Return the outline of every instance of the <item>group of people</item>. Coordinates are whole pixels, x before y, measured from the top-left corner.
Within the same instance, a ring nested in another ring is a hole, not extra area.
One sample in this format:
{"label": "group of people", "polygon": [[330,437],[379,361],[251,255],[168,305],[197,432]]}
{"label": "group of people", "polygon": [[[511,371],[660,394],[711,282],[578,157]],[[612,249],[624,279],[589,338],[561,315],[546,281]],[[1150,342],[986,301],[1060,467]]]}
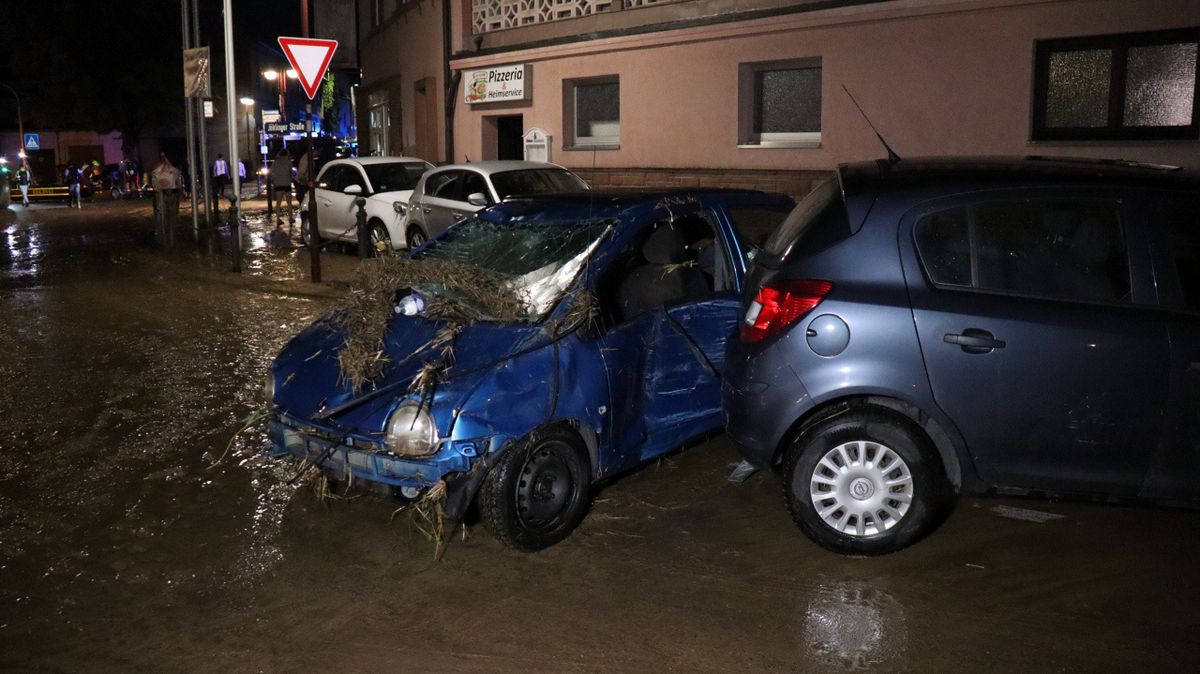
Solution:
{"label": "group of people", "polygon": [[[301,202],[307,189],[307,163],[303,155],[295,169],[287,150],[280,150],[271,164],[268,176],[270,190],[278,205],[278,211],[282,216],[285,202],[288,222],[293,218],[292,186],[297,185],[297,199]],[[99,162],[93,161],[79,164],[69,164],[63,170],[63,182],[68,186],[69,207],[82,208],[82,187],[103,184]],[[135,160],[122,160],[107,176],[115,191],[140,194],[147,182],[141,171],[140,163]],[[172,164],[165,154],[160,153],[159,161],[149,176],[149,184],[156,191],[186,189],[186,182],[181,171]],[[217,199],[224,194],[226,185],[230,184],[229,162],[219,153],[211,171],[213,199]],[[27,160],[23,159],[14,178],[21,192],[24,207],[30,205],[29,190],[35,183],[34,174]],[[238,174],[244,183],[247,174],[244,161],[238,160]],[[156,212],[159,204],[156,198]],[[283,222],[277,217],[277,223]]]}
{"label": "group of people", "polygon": [[[294,168],[289,153],[285,150],[280,150],[272,162],[268,173],[269,189],[277,205],[276,212],[282,215],[286,204],[286,216],[290,224],[293,216],[292,187],[294,182],[297,187],[297,199],[302,200],[307,188],[307,168],[306,155],[300,158],[298,169]],[[226,186],[231,183],[229,162],[219,153],[211,167],[212,187],[212,198],[217,201],[224,194]],[[238,159],[238,176],[244,185],[247,174],[245,162]],[[282,225],[282,220],[277,216],[276,223]]]}

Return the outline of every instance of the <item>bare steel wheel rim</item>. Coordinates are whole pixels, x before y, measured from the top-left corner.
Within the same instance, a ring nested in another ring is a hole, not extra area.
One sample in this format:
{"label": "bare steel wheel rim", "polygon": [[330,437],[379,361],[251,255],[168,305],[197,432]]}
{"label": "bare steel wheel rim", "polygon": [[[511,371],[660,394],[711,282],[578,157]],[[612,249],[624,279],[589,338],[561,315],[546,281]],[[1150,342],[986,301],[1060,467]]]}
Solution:
{"label": "bare steel wheel rim", "polygon": [[914,486],[911,472],[905,461],[893,450],[877,442],[858,440],[841,444],[828,451],[816,464],[810,477],[810,498],[816,513],[826,525],[838,532],[853,537],[865,537],[882,533],[896,526],[910,509],[914,495]]}
{"label": "bare steel wheel rim", "polygon": [[569,510],[576,499],[578,487],[567,462],[560,452],[566,449],[557,443],[547,443],[532,451],[521,467],[516,492],[518,514],[526,525],[541,529],[550,529],[558,525]]}

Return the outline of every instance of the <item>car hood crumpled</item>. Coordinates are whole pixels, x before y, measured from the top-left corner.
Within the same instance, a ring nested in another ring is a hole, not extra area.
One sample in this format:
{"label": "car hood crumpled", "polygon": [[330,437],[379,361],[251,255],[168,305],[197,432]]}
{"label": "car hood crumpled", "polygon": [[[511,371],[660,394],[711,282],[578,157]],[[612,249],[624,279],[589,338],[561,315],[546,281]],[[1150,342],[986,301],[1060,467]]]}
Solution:
{"label": "car hood crumpled", "polygon": [[[384,348],[388,363],[379,377],[356,390],[342,378],[337,356],[345,340],[345,333],[334,313],[320,320],[293,338],[280,353],[273,367],[276,384],[275,403],[281,412],[295,418],[313,420],[326,416],[340,425],[377,425],[367,420],[379,417],[380,400],[387,406],[398,397],[406,395],[415,375],[428,363],[442,363],[444,358],[441,347],[428,346],[444,324],[418,317],[397,315],[390,322]],[[472,377],[479,377],[495,365],[548,341],[547,335],[536,324],[476,322],[465,327],[453,342],[450,364],[440,378],[463,397],[473,389]],[[360,400],[374,403],[357,405]]]}

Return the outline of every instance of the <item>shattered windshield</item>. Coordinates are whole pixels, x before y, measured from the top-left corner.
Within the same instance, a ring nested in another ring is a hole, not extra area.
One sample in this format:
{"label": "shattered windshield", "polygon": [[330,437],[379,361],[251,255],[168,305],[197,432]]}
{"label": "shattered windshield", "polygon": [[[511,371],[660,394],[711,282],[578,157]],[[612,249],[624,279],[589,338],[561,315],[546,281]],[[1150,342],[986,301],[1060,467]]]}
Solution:
{"label": "shattered windshield", "polygon": [[[503,279],[497,292],[515,296],[521,308],[518,320],[535,320],[548,312],[571,285],[586,261],[612,226],[612,220],[573,220],[569,221],[517,220],[498,222],[472,217],[449,229],[443,236],[431,241],[413,256],[414,261],[441,262],[448,268],[462,269],[465,276],[477,270],[480,280],[496,278]],[[468,293],[460,292],[464,281],[469,284],[470,279],[456,279],[450,283],[419,284],[414,290],[422,294],[474,305],[479,314],[501,320],[509,317],[490,312],[486,299],[481,301],[477,292]]]}

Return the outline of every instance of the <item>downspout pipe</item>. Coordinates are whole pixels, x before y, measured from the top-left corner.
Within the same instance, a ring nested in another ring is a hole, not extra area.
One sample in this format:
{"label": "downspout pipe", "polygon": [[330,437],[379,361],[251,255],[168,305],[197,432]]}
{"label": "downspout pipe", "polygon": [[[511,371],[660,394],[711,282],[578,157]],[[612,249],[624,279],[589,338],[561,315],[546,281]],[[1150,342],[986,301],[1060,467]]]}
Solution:
{"label": "downspout pipe", "polygon": [[452,73],[450,68],[451,46],[451,0],[442,0],[443,81],[445,85],[444,107],[445,111],[445,131],[446,163],[453,163],[455,154],[454,143],[454,113],[457,100],[458,78],[458,73]]}

